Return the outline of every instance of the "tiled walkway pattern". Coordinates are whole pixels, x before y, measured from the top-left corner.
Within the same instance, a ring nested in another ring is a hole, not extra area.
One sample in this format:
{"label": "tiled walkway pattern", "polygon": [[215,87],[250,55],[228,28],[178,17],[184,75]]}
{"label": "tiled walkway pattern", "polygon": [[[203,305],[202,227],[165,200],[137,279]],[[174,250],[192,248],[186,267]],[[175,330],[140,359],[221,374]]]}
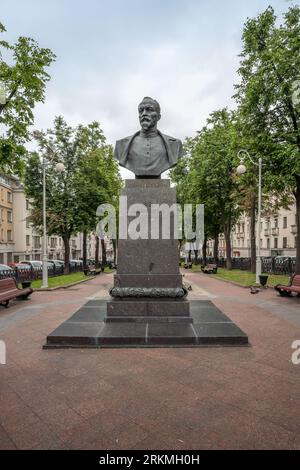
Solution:
{"label": "tiled walkway pattern", "polygon": [[280,299],[271,289],[252,296],[249,290],[216,280],[202,274],[186,274],[185,280],[192,283],[191,298],[210,299],[250,336],[251,348],[242,348],[73,350],[42,350],[46,335],[91,298],[101,297],[112,280],[111,275],[102,274],[95,279],[70,289],[51,292],[35,293],[29,302],[14,302],[9,309],[0,308],[0,339],[7,343],[7,365],[0,365],[0,449],[7,449],[242,449],[300,449],[300,365],[293,365],[291,361],[293,339],[300,339],[300,298]]}

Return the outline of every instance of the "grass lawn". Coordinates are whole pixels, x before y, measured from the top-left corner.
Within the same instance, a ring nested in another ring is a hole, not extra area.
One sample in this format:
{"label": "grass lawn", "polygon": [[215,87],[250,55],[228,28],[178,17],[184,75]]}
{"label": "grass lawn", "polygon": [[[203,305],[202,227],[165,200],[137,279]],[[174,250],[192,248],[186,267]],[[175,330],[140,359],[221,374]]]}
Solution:
{"label": "grass lawn", "polygon": [[[218,268],[217,274],[209,275],[217,279],[222,279],[232,281],[237,283],[243,286],[248,286],[255,285],[255,281],[256,277],[254,273],[247,271],[236,269],[228,270],[225,268]],[[288,284],[289,280],[289,275],[279,275],[267,274],[268,276],[267,286],[272,287],[280,283],[284,284]],[[196,272],[202,270],[198,264],[197,266],[193,266],[192,270]]]}
{"label": "grass lawn", "polygon": [[[88,278],[83,272],[75,272],[77,273],[72,273],[67,275],[63,275],[49,278],[48,280],[48,284],[50,288],[54,287],[63,286]],[[40,279],[32,282],[31,285],[32,288],[40,288],[42,285],[42,280]]]}
{"label": "grass lawn", "polygon": [[102,272],[107,273],[111,273],[115,271],[115,269],[111,269],[109,266],[105,266],[104,271]]}

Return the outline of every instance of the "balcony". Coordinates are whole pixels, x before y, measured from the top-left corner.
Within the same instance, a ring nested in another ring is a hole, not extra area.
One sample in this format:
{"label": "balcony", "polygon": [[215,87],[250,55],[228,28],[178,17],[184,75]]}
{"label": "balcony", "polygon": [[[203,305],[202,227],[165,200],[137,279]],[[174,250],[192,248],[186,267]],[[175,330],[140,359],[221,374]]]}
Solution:
{"label": "balcony", "polygon": [[268,229],[264,229],[264,236],[270,236],[270,228],[266,228]]}
{"label": "balcony", "polygon": [[279,234],[279,228],[277,227],[275,227],[271,229],[271,232],[273,236],[278,236]]}
{"label": "balcony", "polygon": [[293,225],[289,226],[291,227],[291,232],[293,235],[297,235],[297,225]]}

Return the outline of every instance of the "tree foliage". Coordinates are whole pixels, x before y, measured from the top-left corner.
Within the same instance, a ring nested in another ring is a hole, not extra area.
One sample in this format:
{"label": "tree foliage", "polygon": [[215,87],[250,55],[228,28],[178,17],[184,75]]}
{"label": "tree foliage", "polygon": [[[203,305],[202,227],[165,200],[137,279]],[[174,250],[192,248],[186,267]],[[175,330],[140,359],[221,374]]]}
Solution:
{"label": "tree foliage", "polygon": [[[0,130],[4,129],[4,133],[0,138],[0,170],[7,172],[12,171],[17,172],[21,171],[24,157],[26,153],[24,145],[30,138],[29,128],[34,122],[34,116],[33,111],[36,103],[44,101],[46,84],[50,77],[46,70],[51,64],[56,56],[48,49],[39,47],[36,41],[31,38],[25,37],[19,37],[15,44],[11,44],[4,40],[0,40],[0,85],[2,93],[2,97],[0,105]],[[5,28],[0,22],[0,33],[5,33]]]}
{"label": "tree foliage", "polygon": [[[113,160],[111,147],[106,145],[104,136],[99,124],[94,122],[86,126],[81,125],[76,128],[69,127],[62,117],[56,117],[54,123],[54,127],[46,132],[35,133],[45,160],[48,161],[46,173],[47,221],[47,231],[49,235],[58,235],[63,238],[65,246],[65,262],[68,267],[69,245],[70,236],[79,232],[95,230],[96,222],[96,209],[99,204],[113,201],[118,193],[119,181],[117,165]],[[42,162],[38,153],[32,153],[28,158],[25,175],[25,187],[27,196],[32,200],[33,206],[31,221],[37,227],[42,227]],[[55,164],[59,162],[64,164],[64,170],[61,174],[56,171]]]}
{"label": "tree foliage", "polygon": [[[300,10],[299,6],[293,6],[285,13],[283,24],[278,25],[276,16],[272,7],[268,7],[263,13],[252,19],[248,19],[244,27],[243,36],[243,47],[239,72],[241,79],[240,83],[236,85],[236,97],[239,107],[239,111],[247,126],[247,133],[251,135],[258,154],[265,160],[264,181],[270,191],[293,193],[296,201],[298,235],[300,231],[300,110],[296,87],[298,82],[300,92],[299,76],[300,64]],[[296,272],[300,272],[300,235],[297,239],[297,255]]]}

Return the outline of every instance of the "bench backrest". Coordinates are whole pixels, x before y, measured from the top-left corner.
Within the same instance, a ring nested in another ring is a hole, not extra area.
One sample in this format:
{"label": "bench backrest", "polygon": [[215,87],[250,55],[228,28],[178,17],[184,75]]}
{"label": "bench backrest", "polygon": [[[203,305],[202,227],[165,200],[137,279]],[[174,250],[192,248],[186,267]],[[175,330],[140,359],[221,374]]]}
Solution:
{"label": "bench backrest", "polygon": [[4,279],[0,280],[0,292],[5,292],[10,290],[18,288],[16,282],[14,278],[6,278],[8,279]]}
{"label": "bench backrest", "polygon": [[300,275],[294,275],[292,279],[292,285],[295,286],[300,287]]}
{"label": "bench backrest", "polygon": [[210,268],[215,268],[218,266],[215,264],[208,264],[207,267]]}

